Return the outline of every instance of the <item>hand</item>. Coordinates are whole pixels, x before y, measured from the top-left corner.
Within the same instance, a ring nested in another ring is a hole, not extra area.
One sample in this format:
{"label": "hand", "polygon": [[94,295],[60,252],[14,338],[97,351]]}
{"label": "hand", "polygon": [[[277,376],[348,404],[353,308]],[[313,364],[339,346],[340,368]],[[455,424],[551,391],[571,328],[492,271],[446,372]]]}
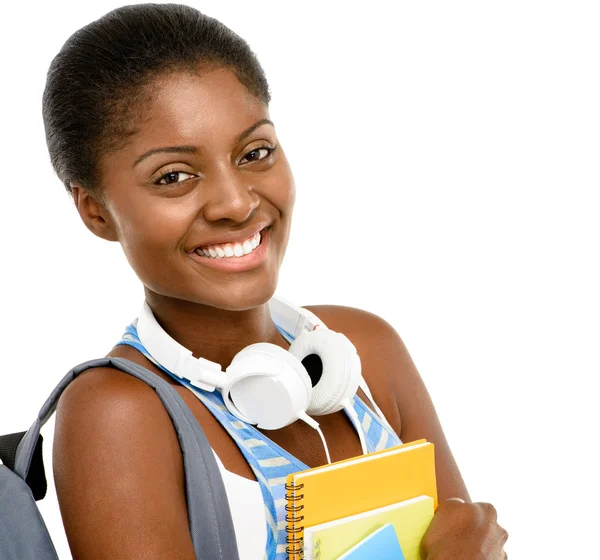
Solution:
{"label": "hand", "polygon": [[426,560],[507,560],[507,555],[504,551],[504,544],[508,538],[508,534],[497,522],[497,516],[495,508],[489,503],[466,503],[458,498],[452,498],[441,503],[438,507],[431,523],[421,542],[421,559]]}

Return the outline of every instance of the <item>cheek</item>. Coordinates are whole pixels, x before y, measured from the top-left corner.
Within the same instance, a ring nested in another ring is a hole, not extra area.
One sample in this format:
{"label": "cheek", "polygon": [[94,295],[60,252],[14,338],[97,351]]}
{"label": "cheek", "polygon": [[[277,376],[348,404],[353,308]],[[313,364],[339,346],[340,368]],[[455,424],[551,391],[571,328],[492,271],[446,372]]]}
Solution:
{"label": "cheek", "polygon": [[118,215],[119,240],[130,264],[140,279],[145,282],[161,276],[170,267],[164,266],[166,262],[178,256],[178,250],[186,233],[194,219],[193,206],[184,204],[181,199],[166,199],[157,197],[149,200],[137,199],[120,205]]}
{"label": "cheek", "polygon": [[280,177],[277,186],[273,191],[271,202],[279,211],[280,215],[280,228],[278,228],[279,248],[279,264],[281,264],[287,249],[289,240],[294,206],[296,197],[296,190],[294,181],[290,171],[283,176]]}
{"label": "cheek", "polygon": [[292,211],[295,204],[296,196],[296,189],[295,184],[292,178],[289,190],[288,189],[288,194],[287,203],[289,207],[289,212],[291,212]]}
{"label": "cheek", "polygon": [[274,204],[288,220],[290,217],[295,203],[296,193],[296,189],[294,180],[287,158],[280,165],[271,189],[272,200]]}

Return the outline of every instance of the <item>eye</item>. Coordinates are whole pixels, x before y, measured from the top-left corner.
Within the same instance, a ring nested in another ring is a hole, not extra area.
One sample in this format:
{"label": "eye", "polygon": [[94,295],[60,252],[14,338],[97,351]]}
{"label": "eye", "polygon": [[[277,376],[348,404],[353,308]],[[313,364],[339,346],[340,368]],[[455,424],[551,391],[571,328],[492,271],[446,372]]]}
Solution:
{"label": "eye", "polygon": [[244,163],[244,159],[248,163],[259,161],[268,157],[275,151],[275,147],[260,147],[252,150],[245,155],[240,161],[240,163]]}
{"label": "eye", "polygon": [[164,185],[180,183],[196,176],[194,174],[178,171],[169,171],[161,176],[155,184],[162,184]]}

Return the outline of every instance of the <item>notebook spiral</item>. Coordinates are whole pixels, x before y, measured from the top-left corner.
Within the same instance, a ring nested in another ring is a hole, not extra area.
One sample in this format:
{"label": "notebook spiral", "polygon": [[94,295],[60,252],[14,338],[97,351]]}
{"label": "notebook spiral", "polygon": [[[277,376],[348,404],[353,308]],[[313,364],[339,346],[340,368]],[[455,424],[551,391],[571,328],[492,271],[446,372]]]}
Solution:
{"label": "notebook spiral", "polygon": [[286,544],[287,542],[286,552],[288,556],[288,560],[312,560],[312,554],[309,556],[304,554],[304,542],[303,537],[304,527],[302,523],[304,517],[301,513],[304,508],[302,501],[305,494],[299,493],[303,488],[305,484],[295,484],[292,482],[285,485],[286,492],[285,497],[287,503],[285,506],[286,513],[285,520],[287,524],[286,533],[287,531]]}

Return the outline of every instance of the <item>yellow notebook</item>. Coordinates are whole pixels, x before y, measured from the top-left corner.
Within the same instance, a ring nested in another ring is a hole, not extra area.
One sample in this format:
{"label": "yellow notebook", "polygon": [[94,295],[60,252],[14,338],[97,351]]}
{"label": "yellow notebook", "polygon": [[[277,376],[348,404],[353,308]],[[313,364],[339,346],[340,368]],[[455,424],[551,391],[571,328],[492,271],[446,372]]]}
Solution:
{"label": "yellow notebook", "polygon": [[335,560],[378,529],[388,524],[393,526],[404,556],[404,560],[420,560],[420,542],[434,515],[434,499],[429,496],[421,496],[366,512],[311,527],[304,527],[304,560]]}
{"label": "yellow notebook", "polygon": [[437,506],[437,495],[433,444],[423,439],[395,447],[289,475],[286,480],[288,549],[290,560],[301,560],[304,528],[317,525],[393,504],[423,495],[433,497],[434,510]]}

